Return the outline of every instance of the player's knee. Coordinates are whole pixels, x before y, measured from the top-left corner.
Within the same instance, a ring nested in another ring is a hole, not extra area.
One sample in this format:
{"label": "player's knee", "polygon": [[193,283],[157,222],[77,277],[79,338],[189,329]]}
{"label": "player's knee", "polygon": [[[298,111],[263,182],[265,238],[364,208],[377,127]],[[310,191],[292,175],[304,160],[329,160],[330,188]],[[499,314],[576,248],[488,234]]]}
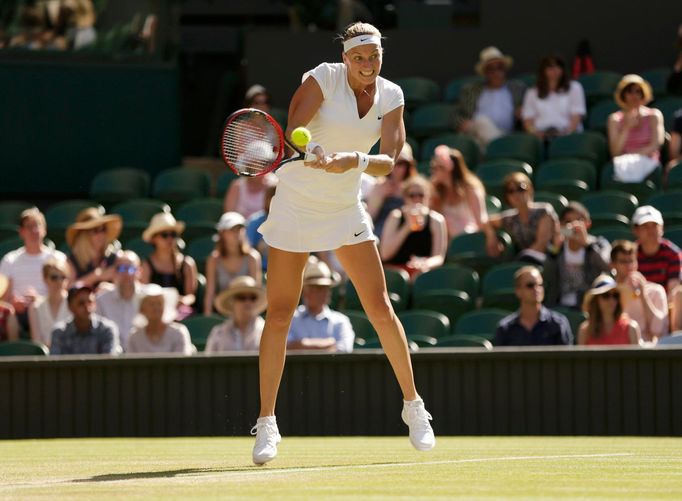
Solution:
{"label": "player's knee", "polygon": [[288,328],[295,311],[296,305],[282,304],[270,304],[267,309],[266,318],[268,322],[276,326]]}
{"label": "player's knee", "polygon": [[378,296],[377,298],[370,301],[365,307],[366,314],[373,324],[377,324],[381,325],[394,322],[395,314],[389,299],[387,296]]}

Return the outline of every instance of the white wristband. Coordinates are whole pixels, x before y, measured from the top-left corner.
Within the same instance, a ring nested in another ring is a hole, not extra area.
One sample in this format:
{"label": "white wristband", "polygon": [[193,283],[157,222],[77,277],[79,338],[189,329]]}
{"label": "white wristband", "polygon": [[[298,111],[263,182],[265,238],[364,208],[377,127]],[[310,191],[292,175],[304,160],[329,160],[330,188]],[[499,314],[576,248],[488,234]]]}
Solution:
{"label": "white wristband", "polygon": [[366,171],[369,165],[369,155],[358,151],[353,152],[358,156],[358,161],[357,168],[362,172]]}

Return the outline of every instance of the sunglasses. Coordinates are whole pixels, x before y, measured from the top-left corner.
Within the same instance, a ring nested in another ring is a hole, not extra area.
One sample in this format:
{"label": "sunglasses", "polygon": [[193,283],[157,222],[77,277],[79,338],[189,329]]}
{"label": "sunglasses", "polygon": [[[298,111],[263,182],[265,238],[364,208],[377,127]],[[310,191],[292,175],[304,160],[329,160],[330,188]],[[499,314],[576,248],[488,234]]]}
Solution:
{"label": "sunglasses", "polygon": [[239,294],[234,297],[236,301],[248,301],[255,302],[258,298],[258,296],[254,294]]}
{"label": "sunglasses", "polygon": [[411,192],[413,193],[408,193],[406,196],[411,199],[413,199],[417,198],[422,199],[425,197],[425,193],[421,192]]}
{"label": "sunglasses", "polygon": [[486,66],[485,70],[486,72],[499,71],[505,71],[507,67],[503,64],[491,64]]}
{"label": "sunglasses", "polygon": [[118,273],[129,274],[127,275],[132,275],[137,271],[138,267],[134,265],[130,264],[123,264],[117,266],[116,270]]}
{"label": "sunglasses", "polygon": [[620,294],[617,292],[608,292],[598,296],[598,297],[606,299],[614,299],[618,300],[620,298]]}
{"label": "sunglasses", "polygon": [[159,236],[165,239],[172,238],[174,239],[178,237],[178,236],[177,232],[171,231],[164,231],[158,233]]}
{"label": "sunglasses", "polygon": [[528,187],[524,185],[520,185],[518,186],[512,189],[512,187],[505,189],[505,193],[507,194],[524,193],[528,191]]}
{"label": "sunglasses", "polygon": [[643,96],[643,92],[641,88],[637,87],[632,87],[625,90],[624,91],[625,94],[633,94],[635,93]]}
{"label": "sunglasses", "polygon": [[66,280],[66,276],[65,275],[57,274],[50,274],[48,277],[49,280],[54,281],[61,281]]}
{"label": "sunglasses", "polygon": [[101,227],[94,228],[88,231],[93,234],[98,234],[105,233],[106,231],[106,226],[99,226]]}
{"label": "sunglasses", "polygon": [[536,287],[544,287],[544,284],[542,283],[533,282],[530,282],[523,284],[523,288],[524,287],[528,289],[533,289]]}

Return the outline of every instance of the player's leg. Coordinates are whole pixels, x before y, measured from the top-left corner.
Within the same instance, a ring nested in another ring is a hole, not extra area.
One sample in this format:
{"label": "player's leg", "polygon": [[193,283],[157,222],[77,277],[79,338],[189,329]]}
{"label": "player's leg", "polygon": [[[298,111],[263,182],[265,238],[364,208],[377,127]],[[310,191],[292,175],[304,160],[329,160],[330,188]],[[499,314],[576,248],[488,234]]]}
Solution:
{"label": "player's leg", "polygon": [[268,257],[267,280],[267,292],[268,304],[264,328],[261,338],[259,352],[260,416],[252,433],[257,435],[253,453],[254,463],[262,464],[274,458],[277,453],[276,445],[281,440],[274,416],[275,404],[285,362],[286,348],[286,341],[292,317],[300,297],[303,271],[308,257],[308,253],[296,253],[270,248]]}

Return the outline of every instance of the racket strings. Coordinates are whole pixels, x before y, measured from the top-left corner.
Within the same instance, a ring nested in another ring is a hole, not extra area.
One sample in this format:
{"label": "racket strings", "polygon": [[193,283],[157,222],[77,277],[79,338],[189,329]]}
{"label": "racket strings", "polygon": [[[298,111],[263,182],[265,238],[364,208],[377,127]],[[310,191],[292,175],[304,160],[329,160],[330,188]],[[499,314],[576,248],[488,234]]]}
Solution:
{"label": "racket strings", "polygon": [[240,173],[251,175],[256,175],[270,168],[278,159],[282,147],[277,130],[263,116],[247,113],[237,117],[226,126],[222,142],[223,153],[225,160]]}

